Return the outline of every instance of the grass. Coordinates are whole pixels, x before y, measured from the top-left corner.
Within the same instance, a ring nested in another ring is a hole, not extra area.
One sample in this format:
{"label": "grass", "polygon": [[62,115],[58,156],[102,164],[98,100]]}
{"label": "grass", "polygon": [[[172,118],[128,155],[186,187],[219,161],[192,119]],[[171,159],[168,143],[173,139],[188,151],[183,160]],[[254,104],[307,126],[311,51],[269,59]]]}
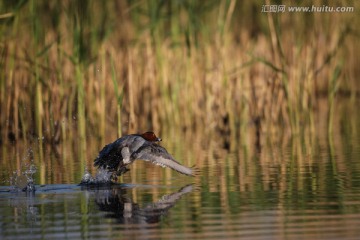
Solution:
{"label": "grass", "polygon": [[[360,86],[354,78],[359,70],[354,57],[347,58],[349,52],[359,51],[359,39],[353,26],[360,21],[356,13],[328,14],[273,14],[261,13],[261,3],[244,3],[237,1],[193,1],[165,2],[152,0],[144,2],[138,1],[50,1],[21,1],[10,3],[6,1],[0,4],[1,13],[0,38],[1,49],[0,110],[1,136],[3,140],[40,138],[52,142],[73,138],[85,139],[90,136],[103,139],[116,128],[116,135],[152,129],[156,131],[172,126],[188,131],[203,129],[207,135],[216,132],[234,137],[254,125],[258,133],[278,131],[279,127],[291,134],[298,134],[305,125],[314,124],[312,114],[316,109],[317,100],[325,94],[332,106],[337,92],[350,92],[352,97],[358,95]],[[331,107],[331,115],[337,110]]]}

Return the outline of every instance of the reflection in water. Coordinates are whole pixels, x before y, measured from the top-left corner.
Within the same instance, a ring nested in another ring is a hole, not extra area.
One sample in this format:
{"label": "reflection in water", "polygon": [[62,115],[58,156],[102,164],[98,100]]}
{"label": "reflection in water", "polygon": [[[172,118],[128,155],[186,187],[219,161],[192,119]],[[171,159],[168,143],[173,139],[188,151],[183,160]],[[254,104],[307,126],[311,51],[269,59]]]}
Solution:
{"label": "reflection in water", "polygon": [[173,207],[176,203],[183,195],[188,193],[192,191],[193,187],[192,185],[188,185],[183,187],[178,191],[164,196],[159,200],[155,202],[141,206],[141,204],[135,202],[130,198],[126,196],[127,188],[117,187],[112,187],[111,189],[99,190],[95,190],[95,201],[101,211],[108,212],[107,217],[112,218],[116,218],[119,223],[128,224],[153,223],[159,222],[161,217],[167,213],[169,209]]}
{"label": "reflection in water", "polygon": [[[129,223],[131,225],[131,229],[136,226],[143,229],[150,227],[159,226],[161,222],[173,206],[179,201],[181,197],[193,190],[193,185],[187,185],[172,193],[163,195],[156,201],[152,202],[148,199],[158,198],[150,194],[149,196],[149,190],[157,195],[164,190],[169,191],[161,187],[155,187],[151,185],[122,185],[117,184],[110,186],[84,186],[64,184],[65,185],[36,185],[36,192],[13,192],[10,187],[0,187],[0,224],[1,228],[0,235],[0,239],[15,238],[44,238],[55,237],[63,239],[66,238],[84,238],[84,236],[90,237],[94,234],[101,234],[102,237],[107,238],[113,231],[105,231],[107,224],[122,223],[124,228],[128,228]],[[131,190],[135,190],[136,194],[131,196],[126,193]],[[109,218],[110,221],[104,221],[104,218]]]}
{"label": "reflection in water", "polygon": [[12,191],[10,192],[13,194],[10,203],[10,207],[13,208],[14,212],[16,213],[14,216],[14,222],[21,222],[22,217],[30,226],[31,227],[33,227],[40,218],[39,217],[39,208],[36,206],[35,201],[35,195],[34,191],[25,191],[25,193],[19,193],[21,192],[16,193]]}
{"label": "reflection in water", "polygon": [[[144,162],[140,162],[131,166],[131,171],[121,177],[120,181],[135,185],[118,185],[86,188],[70,184],[79,182],[82,177],[89,183],[108,178],[106,174],[92,177],[96,170],[93,166],[93,158],[102,144],[98,145],[95,141],[88,140],[86,156],[88,172],[84,173],[84,165],[78,154],[77,144],[70,142],[62,143],[60,160],[54,157],[52,151],[44,145],[44,152],[34,151],[34,163],[37,168],[34,181],[39,184],[52,183],[46,187],[37,185],[35,194],[29,196],[27,192],[10,193],[0,186],[0,239],[29,238],[56,238],[149,239],[172,239],[176,238],[201,239],[245,239],[358,239],[360,232],[360,138],[358,127],[360,123],[360,113],[349,107],[346,112],[339,107],[335,126],[341,126],[329,135],[327,123],[327,110],[322,109],[322,113],[314,118],[314,129],[307,127],[295,137],[277,130],[275,135],[263,135],[257,140],[257,132],[253,125],[248,128],[254,130],[254,135],[245,135],[249,125],[237,135],[230,131],[223,148],[221,142],[223,138],[216,135],[210,136],[207,132],[175,133],[170,132],[162,134],[166,140],[166,148],[186,165],[196,165],[201,171],[201,175],[189,179],[169,170],[158,168]],[[1,178],[7,180],[13,171],[23,172],[22,163],[29,147],[20,144],[12,146],[0,146]],[[192,182],[197,190],[185,195],[193,187],[187,186],[174,193],[169,192],[175,186],[182,186]],[[60,187],[54,183],[67,183]],[[147,188],[161,185],[168,188],[157,187]],[[261,143],[261,151],[256,147]]]}

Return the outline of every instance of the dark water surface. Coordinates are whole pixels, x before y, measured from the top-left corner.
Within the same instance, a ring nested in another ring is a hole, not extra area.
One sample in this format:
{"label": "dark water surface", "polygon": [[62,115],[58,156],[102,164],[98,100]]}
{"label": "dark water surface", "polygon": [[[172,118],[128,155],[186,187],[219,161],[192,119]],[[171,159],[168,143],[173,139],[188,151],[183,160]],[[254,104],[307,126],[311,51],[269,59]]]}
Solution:
{"label": "dark water surface", "polygon": [[[359,113],[343,111],[338,116],[349,116],[334,121],[341,127],[336,127],[331,134],[319,116],[316,127],[311,131],[307,128],[296,136],[276,138],[269,135],[262,138],[260,149],[254,146],[251,135],[239,135],[237,144],[230,139],[230,145],[217,137],[201,137],[180,135],[169,132],[161,135],[164,140],[162,144],[180,161],[189,166],[195,164],[202,171],[199,175],[192,178],[142,162],[135,163],[118,184],[112,186],[90,187],[78,186],[86,165],[93,174],[92,162],[102,145],[87,143],[87,150],[83,157],[78,151],[76,145],[60,146],[60,154],[54,154],[54,149],[45,146],[41,150],[35,143],[2,147],[1,160],[1,174],[3,185],[0,189],[0,239],[64,239],[68,238],[97,239],[306,239],[360,239],[360,158]],[[33,175],[37,191],[33,193],[14,192],[9,180],[17,169],[19,176],[33,164],[37,169]]]}

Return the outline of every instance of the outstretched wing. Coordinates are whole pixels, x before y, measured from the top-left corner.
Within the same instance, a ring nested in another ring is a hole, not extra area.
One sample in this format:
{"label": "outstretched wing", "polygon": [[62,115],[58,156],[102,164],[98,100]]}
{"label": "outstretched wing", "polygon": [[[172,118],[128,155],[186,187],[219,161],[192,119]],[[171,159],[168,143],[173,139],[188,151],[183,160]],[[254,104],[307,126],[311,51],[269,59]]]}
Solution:
{"label": "outstretched wing", "polygon": [[173,158],[166,150],[166,149],[155,143],[149,143],[151,144],[146,144],[138,149],[137,151],[133,153],[132,157],[135,159],[143,160],[152,162],[154,164],[159,165],[163,167],[167,167],[172,169],[178,172],[186,175],[193,176],[193,169],[187,167],[182,165]]}
{"label": "outstretched wing", "polygon": [[107,169],[111,171],[115,171],[120,163],[123,159],[120,149],[121,149],[119,146],[119,142],[116,141],[107,145],[100,151],[98,156],[97,157],[94,161],[94,166],[96,166],[100,168]]}

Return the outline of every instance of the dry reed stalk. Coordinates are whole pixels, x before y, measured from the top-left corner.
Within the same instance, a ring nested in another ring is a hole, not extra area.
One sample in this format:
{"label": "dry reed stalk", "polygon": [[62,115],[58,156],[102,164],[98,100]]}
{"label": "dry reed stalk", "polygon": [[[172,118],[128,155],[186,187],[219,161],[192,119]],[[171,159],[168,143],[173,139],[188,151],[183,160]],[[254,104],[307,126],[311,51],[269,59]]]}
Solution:
{"label": "dry reed stalk", "polygon": [[[95,100],[98,105],[97,112],[99,116],[100,120],[100,126],[99,135],[101,139],[104,139],[106,131],[106,113],[107,115],[106,106],[106,89],[107,81],[106,83],[108,65],[105,57],[109,55],[102,49],[102,51],[100,55],[101,57],[102,66],[100,70],[98,70],[102,72],[98,75],[98,82],[97,80],[98,87],[100,94],[94,96],[96,99],[98,95],[100,95],[100,99],[97,101]],[[118,124],[118,136],[121,136],[121,126],[122,125]],[[119,117],[119,111],[118,113],[118,122],[121,122],[121,114]]]}
{"label": "dry reed stalk", "polygon": [[133,83],[134,81],[133,72],[133,59],[132,52],[130,51],[128,51],[128,89],[129,113],[129,117],[128,122],[129,120],[128,131],[131,132],[135,131],[136,122],[134,106],[134,97],[133,92],[137,90],[134,89]]}

